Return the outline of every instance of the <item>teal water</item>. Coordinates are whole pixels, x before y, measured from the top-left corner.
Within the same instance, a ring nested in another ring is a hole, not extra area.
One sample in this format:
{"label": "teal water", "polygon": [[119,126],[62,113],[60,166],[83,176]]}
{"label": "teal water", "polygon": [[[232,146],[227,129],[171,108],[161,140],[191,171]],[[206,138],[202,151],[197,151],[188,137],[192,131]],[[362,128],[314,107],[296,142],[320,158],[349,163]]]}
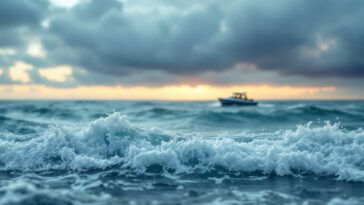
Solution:
{"label": "teal water", "polygon": [[363,204],[364,172],[364,101],[263,101],[256,107],[220,107],[217,102],[102,101],[0,101],[0,204]]}

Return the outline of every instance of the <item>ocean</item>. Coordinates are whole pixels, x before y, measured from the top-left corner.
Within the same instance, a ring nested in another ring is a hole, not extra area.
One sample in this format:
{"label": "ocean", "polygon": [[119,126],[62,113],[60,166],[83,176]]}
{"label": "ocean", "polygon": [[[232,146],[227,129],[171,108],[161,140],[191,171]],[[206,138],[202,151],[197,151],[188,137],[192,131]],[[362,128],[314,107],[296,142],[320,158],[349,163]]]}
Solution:
{"label": "ocean", "polygon": [[333,205],[346,204],[364,204],[364,118],[364,101],[261,101],[257,107],[222,107],[215,101],[197,102],[142,101],[0,101],[0,204],[22,204],[26,205],[45,204],[61,205],[82,204],[106,205],[121,204],[247,204],[302,204],[306,205],[323,204]]}

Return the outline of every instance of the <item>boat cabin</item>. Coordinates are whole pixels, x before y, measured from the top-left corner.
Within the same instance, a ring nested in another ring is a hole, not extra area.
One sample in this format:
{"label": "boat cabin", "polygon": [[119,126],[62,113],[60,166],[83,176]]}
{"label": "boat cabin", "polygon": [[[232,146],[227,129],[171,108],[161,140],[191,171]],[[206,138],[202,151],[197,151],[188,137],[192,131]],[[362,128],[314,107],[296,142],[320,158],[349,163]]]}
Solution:
{"label": "boat cabin", "polygon": [[245,92],[242,93],[237,92],[233,93],[233,96],[232,97],[237,99],[248,100],[248,98]]}

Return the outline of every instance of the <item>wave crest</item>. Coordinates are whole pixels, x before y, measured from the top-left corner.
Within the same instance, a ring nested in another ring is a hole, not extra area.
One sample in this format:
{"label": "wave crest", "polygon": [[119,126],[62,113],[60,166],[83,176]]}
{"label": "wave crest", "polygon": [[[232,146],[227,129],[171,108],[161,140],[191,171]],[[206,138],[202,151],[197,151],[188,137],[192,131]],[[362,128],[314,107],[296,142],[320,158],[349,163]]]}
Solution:
{"label": "wave crest", "polygon": [[198,137],[174,136],[166,134],[160,131],[140,129],[130,124],[126,116],[116,112],[104,118],[101,118],[86,125],[80,126],[54,126],[36,138],[20,141],[15,138],[0,136],[0,170],[4,171],[13,170],[26,171],[65,170],[76,171],[98,169],[104,169],[112,167],[144,173],[152,170],[167,171],[180,174],[213,172],[219,168],[228,172],[239,173],[259,172],[266,174],[288,175],[303,174],[328,175],[337,177],[341,180],[364,181],[364,134],[363,130],[349,131],[341,129],[339,125],[329,123],[321,127],[313,127],[309,124],[303,126],[299,126],[294,130],[286,130],[269,133],[244,133],[238,136],[230,137],[215,136],[211,137]]}

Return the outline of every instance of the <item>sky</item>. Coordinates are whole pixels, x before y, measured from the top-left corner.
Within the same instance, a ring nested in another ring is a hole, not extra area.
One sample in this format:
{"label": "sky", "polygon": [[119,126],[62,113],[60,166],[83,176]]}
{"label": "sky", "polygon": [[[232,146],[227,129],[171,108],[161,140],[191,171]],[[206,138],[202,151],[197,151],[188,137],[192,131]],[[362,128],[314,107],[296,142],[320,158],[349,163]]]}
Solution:
{"label": "sky", "polygon": [[364,27],[362,22],[364,18],[364,1],[354,0],[277,0],[273,1],[257,0],[207,0],[201,1],[189,0],[33,0],[0,1],[0,99],[142,99],[165,100],[210,100],[226,96],[236,91],[247,91],[250,96],[257,99],[364,99]]}

